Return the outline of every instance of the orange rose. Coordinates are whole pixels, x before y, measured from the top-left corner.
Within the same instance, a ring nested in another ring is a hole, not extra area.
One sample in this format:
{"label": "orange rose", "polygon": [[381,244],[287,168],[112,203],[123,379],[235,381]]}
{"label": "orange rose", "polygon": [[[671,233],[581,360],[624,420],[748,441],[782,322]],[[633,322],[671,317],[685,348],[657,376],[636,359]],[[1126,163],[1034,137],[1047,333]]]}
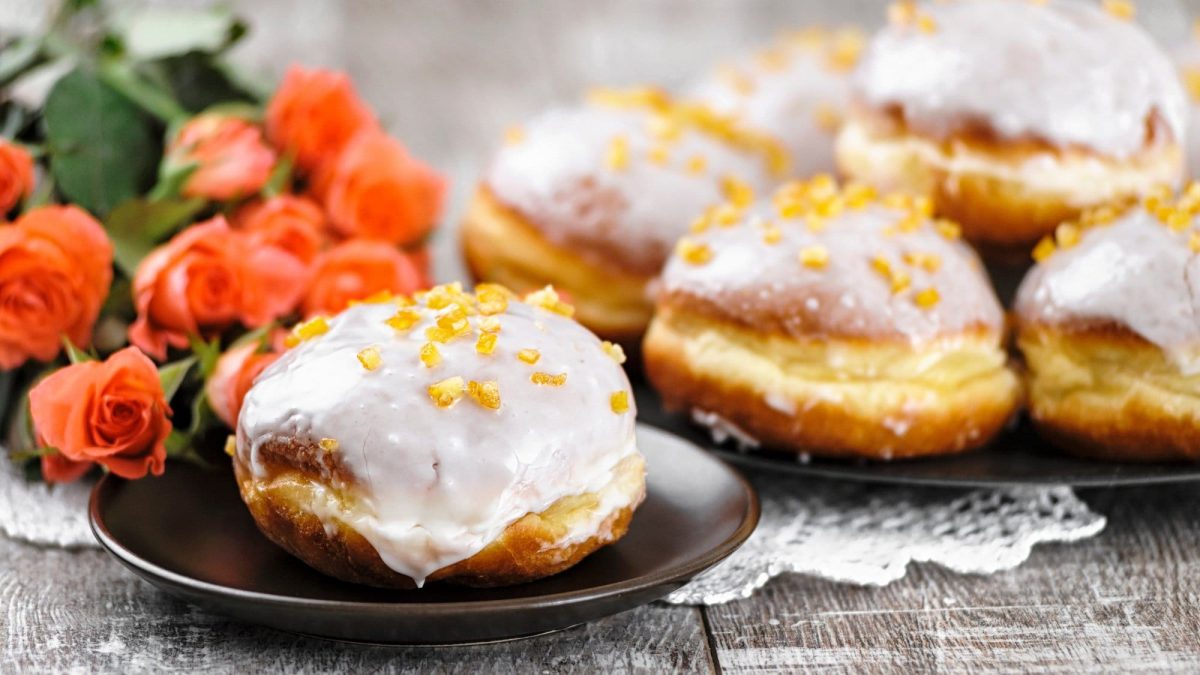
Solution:
{"label": "orange rose", "polygon": [[149,472],[160,476],[164,469],[166,454],[164,443],[172,427],[168,418],[171,414],[154,364],[136,348],[128,347],[113,354],[104,362],[84,362],[59,369],[37,384],[29,393],[30,412],[38,443],[55,449],[58,453],[43,459],[43,473],[47,480],[71,480],[80,476],[96,461],[124,478],[141,478]]}
{"label": "orange rose", "polygon": [[268,137],[277,147],[294,155],[297,166],[306,171],[314,170],[321,162],[337,155],[345,144],[361,130],[376,128],[378,124],[368,107],[360,100],[347,76],[343,73],[326,70],[307,70],[298,66],[292,66],[269,103],[266,112],[266,128]]}
{"label": "orange rose", "polygon": [[254,247],[244,233],[231,230],[223,217],[218,216],[206,222],[190,227],[153,251],[139,265],[133,281],[133,295],[138,316],[129,329],[129,340],[155,358],[165,359],[168,345],[185,348],[190,335],[211,335],[239,322],[248,327],[261,326],[293,310],[308,278],[308,272],[304,265],[289,253],[270,246]]}
{"label": "orange rose", "polygon": [[410,293],[422,287],[421,275],[406,255],[388,244],[363,240],[348,240],[323,253],[317,260],[315,270],[302,304],[305,316],[337,313],[346,307],[350,301],[364,298],[381,291],[403,294]]}
{"label": "orange rose", "polygon": [[219,357],[215,370],[206,383],[205,389],[210,407],[223,422],[231,428],[236,428],[237,418],[246,394],[259,374],[280,356],[276,352],[258,353],[258,343],[250,343],[226,351]]}
{"label": "orange rose", "polygon": [[182,190],[184,196],[220,200],[227,200],[257,192],[266,184],[276,160],[275,152],[265,143],[261,129],[242,118],[212,113],[197,115],[185,124],[169,146],[165,160],[168,164],[177,165],[197,164],[197,168],[188,176]]}
{"label": "orange rose", "polygon": [[33,161],[29,153],[22,147],[4,139],[0,139],[0,213],[8,213],[21,199],[30,196],[34,186],[34,174]]}
{"label": "orange rose", "polygon": [[314,177],[314,188],[324,201],[333,229],[346,236],[373,239],[404,245],[415,243],[431,229],[439,217],[446,186],[441,176],[409,154],[399,142],[378,131],[361,133],[349,143],[335,161],[322,166]]}
{"label": "orange rose", "polygon": [[48,206],[30,210],[11,225],[0,225],[0,369],[14,369],[30,358],[45,361],[53,359],[59,352],[63,335],[78,345],[90,344],[92,328],[111,284],[113,247],[100,224],[86,212],[74,206]]}
{"label": "orange rose", "polygon": [[252,203],[238,210],[233,219],[234,227],[251,235],[252,245],[274,246],[288,252],[305,264],[311,263],[322,249],[325,218],[319,206],[310,199],[293,195],[281,195],[262,201]]}

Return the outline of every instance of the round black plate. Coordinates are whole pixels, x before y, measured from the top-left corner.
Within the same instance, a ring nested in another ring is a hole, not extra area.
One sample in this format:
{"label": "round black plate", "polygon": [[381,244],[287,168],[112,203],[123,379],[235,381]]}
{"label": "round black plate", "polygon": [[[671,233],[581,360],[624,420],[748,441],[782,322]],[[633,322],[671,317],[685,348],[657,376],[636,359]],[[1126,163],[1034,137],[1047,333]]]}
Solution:
{"label": "round black plate", "polygon": [[647,384],[639,382],[634,388],[640,420],[689,440],[736,464],[764,470],[847,480],[956,487],[993,487],[1023,484],[1069,485],[1079,487],[1127,486],[1200,480],[1200,464],[1170,463],[1118,463],[1077,458],[1057,450],[1039,437],[1025,420],[1005,432],[990,445],[978,451],[954,456],[885,462],[852,461],[812,458],[805,462],[798,461],[795,453],[772,452],[768,449],[743,452],[728,444],[715,444],[708,431],[691,422],[686,415],[668,413],[662,407],[658,396]]}
{"label": "round black plate", "polygon": [[640,425],[637,436],[648,465],[648,494],[622,541],[600,550],[563,574],[529,584],[498,589],[473,589],[436,584],[414,591],[391,591],[344,583],[318,573],[262,537],[238,496],[231,469],[203,470],[177,462],[162,477],[127,481],[107,475],[96,484],[90,503],[90,523],[101,544],[134,572],[159,587],[190,602],[237,619],[283,630],[337,639],[388,644],[446,644],[502,640],[538,634],[601,618],[660,598],[735,551],[756,527],[760,508],[753,489],[735,470],[689,443]]}

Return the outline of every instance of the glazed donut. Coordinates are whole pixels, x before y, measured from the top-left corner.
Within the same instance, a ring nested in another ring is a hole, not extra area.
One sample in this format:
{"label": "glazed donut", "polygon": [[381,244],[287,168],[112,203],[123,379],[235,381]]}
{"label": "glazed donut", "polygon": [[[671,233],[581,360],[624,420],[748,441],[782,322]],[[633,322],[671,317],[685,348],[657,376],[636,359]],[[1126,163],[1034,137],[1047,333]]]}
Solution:
{"label": "glazed donut", "polygon": [[234,467],[241,495],[262,533],[316,570],[343,580],[383,587],[409,588],[436,580],[480,587],[515,584],[559,573],[600,547],[622,538],[644,493],[644,463],[635,443],[634,407],[619,348],[601,341],[566,315],[570,309],[548,288],[519,301],[499,286],[485,285],[470,295],[455,283],[410,296],[359,304],[330,319],[317,317],[293,329],[293,347],[260,375],[246,397],[237,425]]}
{"label": "glazed donut", "polygon": [[578,320],[603,337],[635,345],[649,320],[653,308],[644,288],[659,272],[675,241],[701,211],[735,195],[744,195],[767,184],[771,171],[784,172],[787,156],[774,140],[742,129],[699,105],[677,103],[658,90],[643,90],[595,92],[587,106],[549,111],[510,133],[510,139],[495,158],[480,185],[462,226],[462,242],[468,267],[477,279],[495,281],[519,290],[552,284],[567,294],[578,309]]}
{"label": "glazed donut", "polygon": [[1129,461],[1200,460],[1200,256],[1200,220],[1200,185],[1194,184],[1177,200],[1166,189],[1121,215],[1111,208],[1088,213],[1080,223],[1061,224],[1054,239],[1044,240],[1037,250],[1038,263],[1023,282],[1016,303],[1018,345],[1027,365],[1030,415],[1042,433],[1068,450],[1085,456]]}
{"label": "glazed donut", "polygon": [[717,112],[730,116],[747,127],[757,129],[778,139],[788,151],[792,176],[803,177],[834,171],[833,140],[842,120],[849,97],[849,74],[865,45],[865,35],[857,28],[827,29],[812,27],[785,34],[768,47],[750,56],[720,66],[709,76],[694,84],[687,95],[708,105]]}
{"label": "glazed donut", "polygon": [[690,410],[697,421],[749,445],[821,456],[890,459],[959,452],[985,444],[1012,415],[1020,397],[1018,378],[1008,369],[1003,345],[1004,315],[976,257],[952,222],[931,220],[929,199],[899,195],[877,198],[869,187],[849,186],[842,192],[828,175],[785,186],[768,203],[759,204],[732,220],[703,223],[683,239],[664,271],[657,299],[657,312],[642,346],[645,371],[669,408]]}
{"label": "glazed donut", "polygon": [[1017,250],[1024,256],[1039,238],[1087,208],[1123,200],[1134,201],[1159,183],[1178,184],[1184,173],[1186,99],[1170,60],[1140,27],[1091,3],[1063,0],[1034,3],[1005,0],[971,0],[920,5],[908,1],[893,5],[890,24],[871,40],[852,78],[853,106],[836,142],[837,163],[844,176],[886,189],[904,189],[932,197],[938,214],[959,221],[967,238],[989,255],[1011,258]]}

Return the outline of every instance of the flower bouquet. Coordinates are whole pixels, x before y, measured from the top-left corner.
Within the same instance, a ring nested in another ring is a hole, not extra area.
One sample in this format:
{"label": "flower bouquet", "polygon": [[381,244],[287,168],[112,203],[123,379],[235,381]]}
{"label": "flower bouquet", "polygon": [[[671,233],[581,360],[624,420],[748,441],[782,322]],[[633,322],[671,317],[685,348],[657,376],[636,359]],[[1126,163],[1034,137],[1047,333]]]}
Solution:
{"label": "flower bouquet", "polygon": [[407,293],[428,285],[426,242],[439,218],[446,181],[387,134],[345,74],[293,66],[276,88],[262,88],[227,62],[227,52],[247,27],[226,11],[150,9],[115,15],[97,3],[75,0],[65,4],[43,31],[0,43],[0,180],[0,374],[0,400],[9,459],[26,465],[29,477],[72,482],[98,467],[129,479],[161,474],[173,456],[204,461],[195,448],[227,434],[251,381],[288,343],[286,325],[338,311],[357,299],[382,293]]}

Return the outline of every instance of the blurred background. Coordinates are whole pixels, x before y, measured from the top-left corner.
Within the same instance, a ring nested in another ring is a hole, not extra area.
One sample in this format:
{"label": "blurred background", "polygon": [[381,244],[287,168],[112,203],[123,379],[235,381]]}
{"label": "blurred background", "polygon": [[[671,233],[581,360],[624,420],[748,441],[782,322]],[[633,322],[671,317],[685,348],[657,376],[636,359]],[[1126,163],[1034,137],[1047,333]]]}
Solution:
{"label": "blurred background", "polygon": [[[227,6],[246,19],[251,32],[233,51],[233,59],[274,83],[291,62],[346,70],[387,127],[417,154],[451,178],[452,187],[444,224],[435,243],[435,269],[441,281],[464,276],[456,245],[457,221],[476,179],[507,128],[553,104],[573,102],[592,85],[657,84],[675,88],[709,71],[718,63],[763,44],[782,31],[815,24],[831,26],[854,24],[869,30],[884,22],[887,0],[371,0],[245,0],[218,2],[199,0],[105,0],[118,7],[169,6]],[[1192,38],[1192,18],[1200,15],[1200,0],[1140,0],[1136,19],[1171,49]],[[0,0],[0,33],[30,30],[52,13],[55,0]]]}

